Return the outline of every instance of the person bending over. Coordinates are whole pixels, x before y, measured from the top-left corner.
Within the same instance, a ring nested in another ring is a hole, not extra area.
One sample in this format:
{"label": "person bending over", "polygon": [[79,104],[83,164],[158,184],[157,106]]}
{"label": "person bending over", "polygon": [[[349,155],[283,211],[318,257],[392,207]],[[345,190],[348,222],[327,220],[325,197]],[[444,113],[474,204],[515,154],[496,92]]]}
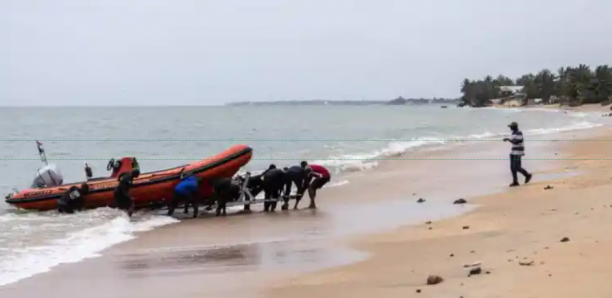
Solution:
{"label": "person bending over", "polygon": [[62,196],[58,201],[58,212],[63,213],[71,214],[75,211],[82,211],[84,204],[84,196],[89,193],[89,184],[83,183],[80,187],[74,186],[70,187]]}
{"label": "person bending over", "polygon": [[[266,171],[262,176],[262,188],[265,194],[265,200],[276,200],[280,199],[281,193],[286,183],[286,174],[284,170],[274,168]],[[264,212],[275,211],[277,202],[264,202]]]}
{"label": "person bending over", "polygon": [[307,180],[308,172],[306,168],[301,166],[293,166],[285,169],[287,181],[286,180],[284,195],[284,203],[282,207],[283,210],[287,210],[289,198],[291,193],[292,186],[294,183],[297,189],[296,197],[296,201],[294,207],[296,209],[306,189],[306,184]]}
{"label": "person bending over", "polygon": [[239,181],[231,178],[218,178],[212,180],[211,183],[213,187],[214,194],[216,203],[217,203],[216,216],[223,215],[227,215],[226,210],[227,206],[226,205],[228,202],[232,202],[238,200],[240,196],[241,186]]}
{"label": "person bending over", "polygon": [[[309,209],[317,209],[315,201],[316,195],[317,190],[321,188],[331,180],[331,176],[328,170],[324,166],[314,164],[308,165],[306,161],[301,162],[301,166],[305,168],[308,174],[308,179],[307,183],[306,183],[310,199]],[[297,209],[297,203],[296,206]]]}
{"label": "person bending over", "polygon": [[199,184],[201,178],[194,175],[189,175],[185,177],[181,174],[180,178],[181,180],[174,188],[173,198],[170,206],[169,206],[167,215],[172,216],[177,206],[182,202],[184,202],[184,213],[188,215],[188,208],[190,204],[193,206],[194,211],[193,218],[197,218],[199,213],[198,203],[195,200]]}
{"label": "person bending over", "polygon": [[130,191],[133,185],[133,179],[138,176],[138,173],[130,172],[122,174],[119,178],[119,183],[114,191],[114,204],[116,208],[126,211],[126,212],[130,218],[133,213],[135,208],[133,199],[130,195]]}

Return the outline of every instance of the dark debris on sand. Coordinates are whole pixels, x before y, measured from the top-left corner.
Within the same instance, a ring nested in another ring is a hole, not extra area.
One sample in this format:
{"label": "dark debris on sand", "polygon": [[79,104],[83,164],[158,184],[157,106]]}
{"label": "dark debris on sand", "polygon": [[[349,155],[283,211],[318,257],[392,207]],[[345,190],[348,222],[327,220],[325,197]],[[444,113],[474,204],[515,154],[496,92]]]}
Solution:
{"label": "dark debris on sand", "polygon": [[473,275],[479,275],[483,272],[482,271],[481,267],[476,267],[471,269],[470,270],[468,276],[469,277]]}
{"label": "dark debris on sand", "polygon": [[427,285],[435,285],[440,283],[443,282],[443,278],[437,275],[430,275],[427,279]]}
{"label": "dark debris on sand", "polygon": [[465,204],[468,202],[465,199],[461,198],[456,200],[452,203],[455,204]]}

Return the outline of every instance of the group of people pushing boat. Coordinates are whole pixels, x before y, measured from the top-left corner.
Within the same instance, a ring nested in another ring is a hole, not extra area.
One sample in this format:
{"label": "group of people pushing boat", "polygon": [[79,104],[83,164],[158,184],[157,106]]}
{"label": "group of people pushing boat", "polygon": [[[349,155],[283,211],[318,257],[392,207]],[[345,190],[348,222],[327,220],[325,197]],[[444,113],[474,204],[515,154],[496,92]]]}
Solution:
{"label": "group of people pushing boat", "polygon": [[[298,208],[299,203],[307,190],[310,198],[310,204],[308,208],[312,209],[316,208],[315,200],[317,191],[330,181],[332,175],[325,167],[313,164],[309,165],[305,160],[298,165],[279,169],[273,164],[269,165],[268,169],[257,175],[252,175],[248,172],[243,176],[238,175],[234,178],[214,178],[210,180],[213,190],[213,195],[206,202],[206,210],[211,210],[213,204],[217,203],[216,215],[226,215],[226,204],[237,200],[241,197],[242,187],[246,181],[246,187],[253,198],[264,191],[264,212],[272,212],[276,210],[278,200],[283,200],[282,210],[288,210],[293,185],[297,187],[294,209]],[[181,179],[175,188],[172,204],[168,209],[168,215],[172,216],[176,208],[180,203],[184,203],[184,213],[187,214],[189,206],[194,206],[194,218],[198,216],[197,189],[201,179],[192,175]],[[244,210],[250,212],[250,205],[245,203]]]}
{"label": "group of people pushing boat", "polygon": [[[226,203],[238,200],[242,194],[244,184],[253,198],[263,191],[265,199],[264,206],[264,212],[272,212],[276,210],[277,201],[283,200],[282,210],[288,210],[293,185],[297,187],[294,209],[298,208],[299,203],[307,190],[310,198],[310,203],[308,207],[312,209],[316,208],[315,200],[317,191],[330,181],[331,177],[330,173],[324,166],[312,164],[303,161],[298,165],[292,166],[281,169],[272,164],[263,172],[257,175],[247,174],[243,176],[239,175],[233,178],[210,178],[209,182],[213,190],[213,194],[203,200],[198,196],[198,191],[202,178],[191,174],[181,172],[179,183],[174,187],[173,196],[168,207],[167,215],[172,216],[176,208],[182,203],[184,204],[184,213],[187,214],[189,206],[193,207],[193,218],[197,217],[199,213],[199,203],[203,201],[206,206],[206,210],[212,210],[212,205],[217,204],[216,215],[226,215]],[[113,191],[114,207],[125,211],[130,216],[134,213],[134,200],[129,193],[134,179],[140,175],[139,165],[135,161],[132,171],[124,173],[118,178],[119,182]],[[89,192],[89,187],[86,182],[81,185],[70,187],[58,201],[58,211],[62,213],[71,213],[83,209],[84,198]],[[91,177],[91,169],[86,165],[86,176]],[[250,212],[250,205],[246,204],[243,209]]]}

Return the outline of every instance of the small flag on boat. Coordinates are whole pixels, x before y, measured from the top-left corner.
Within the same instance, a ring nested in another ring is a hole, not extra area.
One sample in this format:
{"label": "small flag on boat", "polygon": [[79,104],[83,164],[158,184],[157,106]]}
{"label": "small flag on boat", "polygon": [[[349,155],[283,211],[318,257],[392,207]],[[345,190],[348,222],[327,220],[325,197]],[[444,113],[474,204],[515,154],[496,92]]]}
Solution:
{"label": "small flag on boat", "polygon": [[48,164],[47,160],[46,155],[42,146],[43,144],[37,140],[36,141],[37,145],[40,157],[41,157],[41,161],[45,163],[46,164]]}
{"label": "small flag on boat", "polygon": [[38,141],[36,141],[39,153],[39,154],[43,154],[44,153],[44,149],[42,147],[43,144],[37,140]]}

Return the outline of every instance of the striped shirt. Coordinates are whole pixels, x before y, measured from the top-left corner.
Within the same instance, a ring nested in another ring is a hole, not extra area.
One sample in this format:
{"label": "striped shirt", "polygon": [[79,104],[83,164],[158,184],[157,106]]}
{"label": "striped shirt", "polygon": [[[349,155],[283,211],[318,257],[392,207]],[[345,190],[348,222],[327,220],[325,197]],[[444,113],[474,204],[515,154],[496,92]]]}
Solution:
{"label": "striped shirt", "polygon": [[516,156],[524,156],[525,154],[525,150],[523,136],[522,132],[520,130],[517,130],[513,131],[511,136],[509,139],[512,145],[511,152],[510,154]]}

